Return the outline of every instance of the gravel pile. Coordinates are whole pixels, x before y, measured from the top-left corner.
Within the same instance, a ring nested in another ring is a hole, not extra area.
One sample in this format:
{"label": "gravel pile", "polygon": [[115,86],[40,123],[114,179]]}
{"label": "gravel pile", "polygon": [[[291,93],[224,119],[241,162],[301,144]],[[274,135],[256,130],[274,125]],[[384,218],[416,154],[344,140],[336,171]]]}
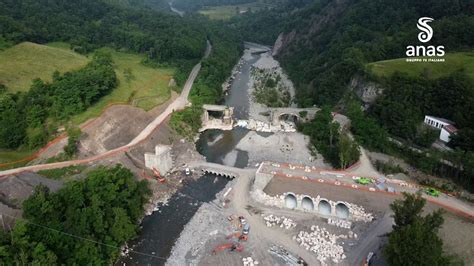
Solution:
{"label": "gravel pile", "polygon": [[281,217],[275,216],[272,214],[271,214],[267,216],[261,215],[264,216],[264,220],[266,221],[266,226],[269,227],[279,226],[280,228],[284,228],[287,230],[294,228],[297,224],[291,219],[287,218],[284,216]]}
{"label": "gravel pile", "polygon": [[321,228],[313,225],[310,232],[301,231],[294,238],[300,245],[302,247],[308,250],[313,252],[317,255],[317,259],[323,264],[327,259],[331,259],[332,262],[337,263],[345,259],[346,258],[343,247],[336,242],[340,238],[347,238],[347,236],[341,235],[337,236],[328,232],[325,228]]}

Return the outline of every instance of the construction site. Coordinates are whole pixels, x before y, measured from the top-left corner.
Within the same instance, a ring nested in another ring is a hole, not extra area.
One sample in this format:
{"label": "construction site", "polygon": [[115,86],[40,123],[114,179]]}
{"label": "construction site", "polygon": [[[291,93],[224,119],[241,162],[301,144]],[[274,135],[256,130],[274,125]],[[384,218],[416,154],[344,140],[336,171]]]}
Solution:
{"label": "construction site", "polygon": [[[316,150],[311,150],[309,138],[295,130],[294,120],[312,118],[319,109],[277,108],[262,108],[250,99],[248,90],[252,83],[250,74],[253,65],[261,65],[269,60],[268,55],[258,64],[262,53],[269,53],[265,47],[255,47],[246,51],[233,73],[225,105],[205,105],[202,116],[204,124],[196,144],[189,142],[175,134],[168,124],[171,112],[187,105],[187,95],[198,72],[193,72],[181,96],[174,94],[168,102],[148,112],[129,106],[115,106],[107,110],[98,119],[88,122],[83,128],[77,160],[47,164],[47,159],[59,153],[67,141],[63,139],[51,145],[30,166],[0,172],[0,191],[2,212],[17,216],[21,214],[18,205],[31,194],[38,181],[56,191],[62,184],[31,173],[47,169],[56,169],[84,164],[86,171],[98,166],[121,164],[128,168],[140,179],[147,179],[154,194],[147,207],[140,235],[125,247],[119,265],[344,265],[384,265],[381,250],[393,225],[390,204],[405,192],[413,193],[421,191],[427,201],[426,212],[441,208],[446,209],[445,222],[439,233],[447,248],[468,261],[474,261],[474,206],[445,193],[435,195],[413,181],[383,175],[374,168],[365,150],[361,149],[360,161],[344,171],[336,171],[327,164]],[[334,120],[343,126],[349,122],[347,117],[334,113]],[[83,178],[84,173],[74,173],[70,179]],[[309,118],[302,118],[300,112],[305,112]],[[21,188],[17,194],[12,187]]]}
{"label": "construction site", "polygon": [[[421,189],[412,184],[395,180],[386,181],[382,188],[376,179],[371,180],[369,185],[358,181],[359,177],[352,174],[301,166],[264,162],[256,169],[231,169],[239,174],[211,203],[202,205],[198,212],[185,227],[172,252],[167,265],[359,265],[370,260],[376,263],[381,254],[381,248],[386,240],[386,234],[391,231],[393,222],[388,204],[401,197],[400,192],[412,192]],[[442,234],[446,234],[450,244],[467,232],[472,232],[472,210],[469,205],[460,206],[464,211],[458,213],[452,212],[446,216],[446,220],[464,220],[462,230],[459,223],[453,226],[448,222],[442,230]],[[444,194],[440,198],[428,199],[427,209],[432,210],[439,208],[451,200]]]}

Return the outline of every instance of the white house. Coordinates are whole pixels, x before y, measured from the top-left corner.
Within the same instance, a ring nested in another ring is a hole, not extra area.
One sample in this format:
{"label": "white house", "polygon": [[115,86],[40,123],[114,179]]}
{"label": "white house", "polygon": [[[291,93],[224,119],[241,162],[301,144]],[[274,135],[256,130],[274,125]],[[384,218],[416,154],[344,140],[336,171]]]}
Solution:
{"label": "white house", "polygon": [[454,126],[454,122],[453,122],[449,120],[432,116],[425,116],[424,123],[430,126],[441,130],[439,139],[446,143],[450,141],[451,136],[457,132],[459,130]]}
{"label": "white house", "polygon": [[440,136],[440,140],[444,141],[445,142],[449,142],[452,135],[456,134],[458,130],[457,128],[452,125],[446,125],[448,126],[444,126],[441,130]]}
{"label": "white house", "polygon": [[424,123],[432,127],[434,127],[438,129],[442,129],[443,127],[444,126],[451,125],[455,124],[453,122],[446,119],[436,117],[432,116],[425,116],[425,118]]}

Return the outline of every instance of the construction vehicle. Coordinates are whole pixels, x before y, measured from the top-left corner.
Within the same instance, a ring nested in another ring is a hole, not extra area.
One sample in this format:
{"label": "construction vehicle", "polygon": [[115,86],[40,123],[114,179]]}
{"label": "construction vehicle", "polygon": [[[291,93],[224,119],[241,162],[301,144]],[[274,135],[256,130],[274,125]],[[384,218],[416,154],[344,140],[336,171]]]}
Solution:
{"label": "construction vehicle", "polygon": [[440,197],[438,196],[442,193],[441,192],[433,188],[427,188],[423,191],[427,194],[433,197]]}
{"label": "construction vehicle", "polygon": [[373,180],[369,178],[362,177],[357,179],[356,178],[355,182],[361,185],[368,185],[372,183],[373,181]]}
{"label": "construction vehicle", "polygon": [[368,254],[366,259],[362,262],[362,266],[369,266],[373,264],[371,263],[373,258],[375,257],[375,253],[373,252],[369,252],[369,254]]}
{"label": "construction vehicle", "polygon": [[216,253],[227,249],[232,252],[235,251],[242,252],[244,248],[242,244],[238,243],[227,243],[229,244],[220,245],[213,249],[212,254],[216,254]]}
{"label": "construction vehicle", "polygon": [[231,234],[226,237],[226,239],[230,239],[235,238],[239,240],[237,241],[247,241],[248,239],[248,235],[240,233],[241,232],[237,232],[232,234]]}
{"label": "construction vehicle", "polygon": [[243,224],[243,228],[242,233],[243,235],[247,235],[249,234],[250,226],[248,223],[244,223],[246,224]]}
{"label": "construction vehicle", "polygon": [[160,183],[164,183],[166,180],[165,178],[161,176],[160,171],[155,168],[152,169],[154,173],[156,178]]}

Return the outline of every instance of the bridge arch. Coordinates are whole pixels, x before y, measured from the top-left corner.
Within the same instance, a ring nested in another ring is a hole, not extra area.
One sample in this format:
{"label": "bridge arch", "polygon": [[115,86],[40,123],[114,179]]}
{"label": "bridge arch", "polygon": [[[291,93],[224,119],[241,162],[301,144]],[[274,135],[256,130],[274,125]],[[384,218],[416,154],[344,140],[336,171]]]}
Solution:
{"label": "bridge arch", "polygon": [[286,112],[278,115],[278,121],[283,121],[292,122],[296,124],[296,123],[300,121],[301,117],[298,114],[294,113],[286,113]]}
{"label": "bridge arch", "polygon": [[346,204],[342,202],[338,202],[335,207],[335,212],[337,217],[343,219],[348,219],[350,214],[349,208]]}
{"label": "bridge arch", "polygon": [[302,209],[308,211],[313,211],[314,209],[314,204],[313,199],[308,196],[304,196],[302,199],[301,204]]}
{"label": "bridge arch", "polygon": [[285,197],[285,207],[292,209],[295,209],[297,206],[297,199],[295,194],[291,193],[287,193]]}
{"label": "bridge arch", "polygon": [[322,199],[319,201],[318,208],[318,212],[323,215],[331,215],[332,211],[331,213],[332,208],[331,205],[328,200],[324,199]]}

